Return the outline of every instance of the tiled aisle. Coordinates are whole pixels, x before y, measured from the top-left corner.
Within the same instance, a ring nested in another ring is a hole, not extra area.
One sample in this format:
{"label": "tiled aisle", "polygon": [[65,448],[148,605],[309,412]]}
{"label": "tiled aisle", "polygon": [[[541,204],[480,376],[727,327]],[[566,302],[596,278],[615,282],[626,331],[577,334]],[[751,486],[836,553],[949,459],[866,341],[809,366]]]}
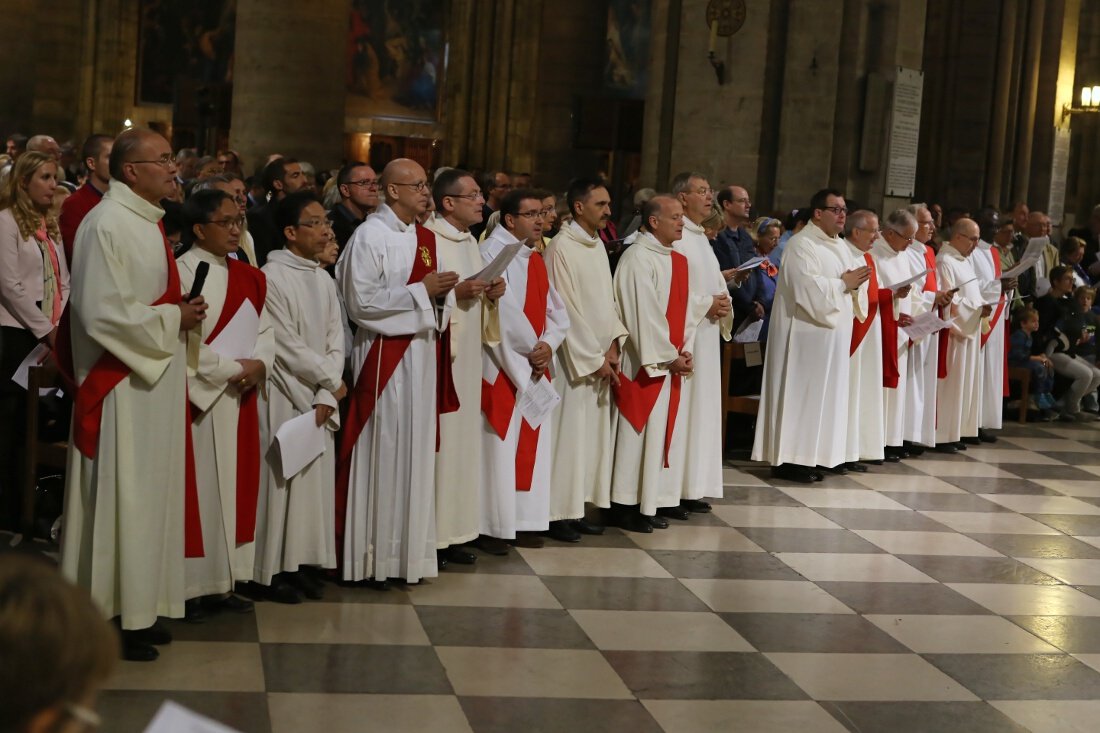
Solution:
{"label": "tiled aisle", "polygon": [[166,695],[246,732],[359,731],[593,732],[626,730],[630,733],[912,731],[984,733],[1096,731],[1100,705],[1100,429],[1090,426],[1013,427],[996,443],[951,458],[930,454],[859,477],[832,477],[810,488],[771,481],[766,468],[728,467],[726,495],[709,514],[652,535],[626,535],[614,530],[579,545],[514,551],[506,558],[480,557],[475,569],[450,570],[423,586],[383,593],[329,586],[326,601],[290,607],[258,603],[255,616],[222,616],[203,625],[172,624],[177,639],[154,664],[125,664],[101,702],[107,731],[139,731]]}

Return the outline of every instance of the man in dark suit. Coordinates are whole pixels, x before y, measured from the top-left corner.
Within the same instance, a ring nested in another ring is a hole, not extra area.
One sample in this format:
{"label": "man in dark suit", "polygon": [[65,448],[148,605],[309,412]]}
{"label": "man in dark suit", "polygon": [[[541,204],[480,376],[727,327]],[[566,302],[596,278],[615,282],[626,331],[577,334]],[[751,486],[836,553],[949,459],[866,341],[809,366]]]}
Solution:
{"label": "man in dark suit", "polygon": [[307,188],[309,184],[299,163],[295,159],[279,157],[269,162],[259,174],[267,195],[267,201],[247,211],[248,229],[254,240],[258,267],[263,267],[269,252],[282,247],[282,239],[278,234],[274,219],[274,211],[279,201],[289,194]]}

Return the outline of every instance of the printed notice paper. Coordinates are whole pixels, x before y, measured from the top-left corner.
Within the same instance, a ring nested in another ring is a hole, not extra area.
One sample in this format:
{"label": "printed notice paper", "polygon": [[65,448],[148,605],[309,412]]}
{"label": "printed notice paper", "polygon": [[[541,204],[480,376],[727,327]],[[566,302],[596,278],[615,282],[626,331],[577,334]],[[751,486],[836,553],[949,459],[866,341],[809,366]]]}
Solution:
{"label": "printed notice paper", "polygon": [[226,326],[209,345],[211,349],[221,356],[231,359],[247,359],[252,357],[255,348],[259,327],[259,315],[252,303],[246,300]]}
{"label": "printed notice paper", "polygon": [[498,278],[503,274],[512,260],[524,245],[521,241],[509,245],[505,245],[501,251],[489,265],[475,275],[466,279],[473,280],[475,279],[489,282]]}
{"label": "printed notice paper", "polygon": [[288,480],[294,477],[310,463],[325,452],[324,427],[316,426],[316,413],[312,410],[284,423],[276,433],[281,457],[283,478]]}
{"label": "printed notice paper", "polygon": [[895,292],[905,287],[905,286],[913,284],[925,277],[925,275],[931,271],[930,269],[926,269],[909,278],[894,284],[883,285],[883,289],[888,289]]}
{"label": "printed notice paper", "polygon": [[767,257],[757,256],[736,267],[735,271],[739,272],[752,269],[758,266],[766,260]]}
{"label": "printed notice paper", "polygon": [[949,326],[954,322],[955,318],[950,318],[946,320],[939,318],[935,311],[930,311],[913,317],[912,325],[901,328],[911,340],[915,342],[933,333],[935,333]]}
{"label": "printed notice paper", "polygon": [[44,344],[40,344],[35,347],[19,365],[12,376],[12,380],[25,390],[28,388],[29,376],[29,371],[31,367],[40,365],[48,355],[50,351],[49,345]]}
{"label": "printed notice paper", "polygon": [[528,424],[533,428],[539,427],[551,413],[561,398],[547,379],[540,378],[532,383],[520,394],[518,401],[518,407],[521,414]]}
{"label": "printed notice paper", "polygon": [[733,336],[733,341],[739,343],[759,342],[764,320],[757,320],[750,322],[743,322],[741,326]]}

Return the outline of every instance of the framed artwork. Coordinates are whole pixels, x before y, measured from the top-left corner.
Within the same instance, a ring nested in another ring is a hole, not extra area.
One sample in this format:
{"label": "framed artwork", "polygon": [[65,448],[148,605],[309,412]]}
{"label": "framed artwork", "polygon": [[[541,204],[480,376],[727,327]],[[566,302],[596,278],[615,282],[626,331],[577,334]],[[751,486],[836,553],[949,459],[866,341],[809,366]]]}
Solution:
{"label": "framed artwork", "polygon": [[177,102],[177,89],[182,79],[191,87],[206,85],[226,85],[231,82],[235,32],[236,0],[139,0],[139,40],[136,100],[138,104],[168,105]]}
{"label": "framed artwork", "polygon": [[604,85],[608,92],[614,96],[644,100],[647,85],[650,48],[650,30],[651,0],[608,0],[606,47],[607,57],[604,72]]}
{"label": "framed artwork", "polygon": [[438,0],[352,0],[347,49],[347,108],[349,116],[385,118],[419,121],[435,121],[438,117],[439,101],[444,63],[444,4]]}

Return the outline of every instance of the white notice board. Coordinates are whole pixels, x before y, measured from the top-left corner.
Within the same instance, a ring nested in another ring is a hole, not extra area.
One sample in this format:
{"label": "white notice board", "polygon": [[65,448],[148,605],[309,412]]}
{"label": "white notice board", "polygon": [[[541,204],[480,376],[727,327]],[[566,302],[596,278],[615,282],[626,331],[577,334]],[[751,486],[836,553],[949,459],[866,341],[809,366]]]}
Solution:
{"label": "white notice board", "polygon": [[889,153],[885,187],[887,196],[910,198],[914,195],[918,153],[923,84],[923,71],[898,67],[894,88],[889,145]]}

